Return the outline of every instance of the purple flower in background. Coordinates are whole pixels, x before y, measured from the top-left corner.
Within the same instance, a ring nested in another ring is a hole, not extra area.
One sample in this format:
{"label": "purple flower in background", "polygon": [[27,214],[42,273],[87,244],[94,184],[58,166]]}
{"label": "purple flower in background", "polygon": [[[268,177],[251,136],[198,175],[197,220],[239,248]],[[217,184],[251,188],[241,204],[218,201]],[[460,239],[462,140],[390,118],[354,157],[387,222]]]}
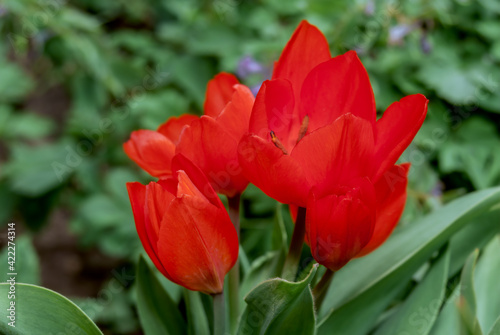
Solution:
{"label": "purple flower in background", "polygon": [[414,25],[404,24],[400,24],[395,26],[394,26],[389,29],[389,44],[402,44],[403,42],[403,38],[415,29],[417,27]]}
{"label": "purple flower in background", "polygon": [[420,42],[422,51],[426,54],[430,53],[432,51],[432,47],[428,38],[427,39],[427,35],[424,33],[421,38]]}
{"label": "purple flower in background", "polygon": [[271,75],[269,68],[263,65],[257,61],[251,56],[245,54],[240,60],[236,71],[239,78],[243,80],[248,78],[253,75],[257,75],[257,78],[260,77],[260,79],[256,85],[249,85],[254,96],[257,94],[264,80],[269,79]]}
{"label": "purple flower in background", "polygon": [[265,72],[265,68],[258,62],[252,57],[248,55],[246,55],[239,61],[237,69],[237,76],[243,79],[247,77],[252,74],[261,73]]}
{"label": "purple flower in background", "polygon": [[250,87],[250,89],[254,96],[256,96],[263,82],[262,80],[258,85],[253,85],[255,86]]}
{"label": "purple flower in background", "polygon": [[440,181],[439,180],[431,191],[431,195],[438,198],[442,196],[443,192],[444,184]]}
{"label": "purple flower in background", "polygon": [[373,16],[375,12],[375,4],[374,0],[368,0],[366,6],[365,5],[364,11],[365,15],[369,16]]}
{"label": "purple flower in background", "polygon": [[2,17],[7,14],[8,11],[5,7],[1,6],[0,7],[0,17]]}

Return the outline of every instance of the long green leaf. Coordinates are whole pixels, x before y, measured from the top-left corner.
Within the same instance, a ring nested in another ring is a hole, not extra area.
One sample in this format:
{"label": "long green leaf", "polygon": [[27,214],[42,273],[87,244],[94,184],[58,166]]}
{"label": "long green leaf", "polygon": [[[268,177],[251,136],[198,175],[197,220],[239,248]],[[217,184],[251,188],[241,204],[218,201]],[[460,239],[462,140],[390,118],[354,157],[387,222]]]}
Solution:
{"label": "long green leaf", "polygon": [[238,333],[248,335],[252,334],[267,335],[277,335],[281,334],[292,335],[310,335],[314,334],[315,326],[315,316],[313,306],[313,298],[309,285],[317,270],[316,264],[305,279],[299,282],[290,282],[280,278],[265,281],[250,292],[245,299],[247,306],[240,322]]}
{"label": "long green leaf", "polygon": [[[500,287],[499,283],[500,273],[500,236],[496,236],[486,247],[481,257],[478,262],[475,273],[474,282],[474,286],[476,294],[477,310],[477,317],[482,329],[486,332],[491,328],[500,314]],[[491,221],[499,226],[498,218]]]}
{"label": "long green leaf", "polygon": [[489,243],[496,234],[500,233],[500,226],[498,218],[500,217],[500,210],[495,210],[490,212],[482,214],[474,219],[456,234],[455,234],[450,241],[450,252],[451,256],[450,263],[449,276],[453,276],[461,270],[466,260],[472,251],[476,248],[482,248]]}
{"label": "long green leaf", "polygon": [[464,335],[480,335],[482,333],[476,318],[476,305],[473,280],[473,275],[478,252],[476,249],[467,259],[461,275],[460,282],[448,299],[437,320],[430,334],[433,335],[451,334]]}
{"label": "long green leaf", "polygon": [[204,306],[202,298],[202,293],[188,290],[189,289],[184,289],[184,296],[186,304],[187,317],[188,321],[188,335],[210,335],[210,324],[209,317],[211,320],[212,316],[207,313]]}
{"label": "long green leaf", "polygon": [[489,335],[500,335],[500,316],[499,316],[494,324],[492,328],[488,334]]}
{"label": "long green leaf", "polygon": [[460,287],[458,285],[448,299],[444,307],[440,313],[431,331],[430,335],[455,334],[460,334],[461,324],[460,316],[458,312],[457,305],[457,300],[460,295],[459,291]]}
{"label": "long green leaf", "polygon": [[479,250],[476,249],[469,257],[466,262],[462,272],[460,290],[461,295],[458,301],[458,307],[462,320],[463,327],[462,334],[478,335],[482,335],[482,333],[476,315],[477,306],[474,285],[474,271],[479,253]]}
{"label": "long green leaf", "polygon": [[[101,331],[83,311],[72,302],[63,296],[51,290],[38,286],[18,283],[13,287],[8,283],[2,283],[0,286],[0,309],[4,312],[8,311],[10,316],[14,312],[8,310],[14,302],[15,313],[15,328],[8,324],[14,320],[4,316],[0,320],[0,333],[8,335],[49,334],[71,334],[102,335]],[[15,299],[8,299],[13,289],[15,292]]]}
{"label": "long green leaf", "polygon": [[141,255],[137,268],[137,305],[139,317],[143,329],[146,335],[159,335],[163,334],[170,335],[182,335],[186,333],[186,325],[178,309],[177,303],[176,305],[170,296],[156,277],[154,273],[148,265],[145,259]]}
{"label": "long green leaf", "polygon": [[398,311],[385,322],[377,331],[374,335],[400,334],[411,335],[427,335],[430,331],[436,319],[445,294],[449,263],[449,251],[446,251],[432,267],[426,276],[422,281],[414,290]]}

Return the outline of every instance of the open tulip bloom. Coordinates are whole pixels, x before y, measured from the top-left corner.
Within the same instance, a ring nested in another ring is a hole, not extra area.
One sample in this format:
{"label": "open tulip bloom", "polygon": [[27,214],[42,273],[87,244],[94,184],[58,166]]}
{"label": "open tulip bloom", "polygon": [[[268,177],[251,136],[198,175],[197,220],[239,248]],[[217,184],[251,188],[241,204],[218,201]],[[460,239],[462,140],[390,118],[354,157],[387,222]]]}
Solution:
{"label": "open tulip bloom", "polygon": [[[292,241],[282,271],[283,278],[295,281],[303,243],[307,243],[315,260],[328,269],[313,291],[318,308],[333,275],[352,259],[366,255],[380,246],[396,227],[405,206],[409,164],[395,164],[413,139],[425,119],[428,100],[421,94],[407,96],[389,106],[381,118],[377,121],[374,95],[365,69],[354,50],[332,58],[325,36],[316,28],[304,20],[296,30],[275,65],[272,79],[264,82],[255,99],[249,89],[230,74],[221,73],[208,84],[203,117],[186,115],[168,120],[155,131],[141,130],[134,132],[124,148],[128,155],[141,167],[160,180],[146,186],[129,182],[128,187],[138,233],[146,251],[160,272],[172,281],[189,289],[215,295],[222,293],[225,276],[237,261],[238,249],[239,196],[250,182],[274,199],[289,206],[296,220]],[[231,283],[231,310],[238,310],[238,265]],[[234,226],[216,193],[227,196]],[[230,320],[233,332],[235,320]]]}

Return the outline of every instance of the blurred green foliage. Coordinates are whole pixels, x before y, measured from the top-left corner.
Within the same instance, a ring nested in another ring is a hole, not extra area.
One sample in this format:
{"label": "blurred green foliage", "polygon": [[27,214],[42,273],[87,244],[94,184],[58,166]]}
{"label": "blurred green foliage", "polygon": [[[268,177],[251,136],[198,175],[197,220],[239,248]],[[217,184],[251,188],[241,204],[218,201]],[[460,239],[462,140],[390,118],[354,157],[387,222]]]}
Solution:
{"label": "blurred green foliage", "polygon": [[[70,214],[69,224],[81,248],[97,247],[104,254],[128,261],[135,259],[141,248],[136,234],[125,185],[127,181],[149,181],[149,177],[128,160],[121,146],[133,129],[144,128],[153,129],[170,117],[186,113],[202,113],[205,88],[209,79],[219,71],[238,73],[243,82],[254,88],[267,76],[299,20],[308,19],[325,33],[334,55],[353,49],[357,51],[369,73],[380,113],[391,103],[409,94],[424,93],[430,101],[429,114],[422,130],[400,160],[412,162],[408,204],[401,224],[407,224],[460,194],[500,184],[500,4],[495,0],[423,0],[401,1],[385,0],[327,1],[323,0],[261,1],[231,0],[127,0],[108,1],[88,0],[3,0],[0,7],[0,126],[0,225],[12,220],[23,223],[35,232],[43,228],[52,212],[64,210]],[[243,254],[250,260],[282,247],[275,217],[276,203],[251,185],[243,197]],[[99,313],[94,317],[118,333],[132,332],[137,322],[120,323],[119,318],[130,318],[130,297],[128,287],[114,301],[117,313]],[[260,63],[260,70],[250,75],[242,74],[246,56]],[[291,223],[285,207],[279,207],[288,231]]]}

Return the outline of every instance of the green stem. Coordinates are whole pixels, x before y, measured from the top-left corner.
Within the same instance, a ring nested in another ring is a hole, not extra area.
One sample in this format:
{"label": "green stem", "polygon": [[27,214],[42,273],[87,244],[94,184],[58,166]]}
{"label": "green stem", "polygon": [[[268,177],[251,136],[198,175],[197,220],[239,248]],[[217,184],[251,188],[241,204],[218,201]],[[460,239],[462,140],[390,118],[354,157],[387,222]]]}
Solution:
{"label": "green stem", "polygon": [[290,246],[289,251],[285,260],[282,273],[282,277],[289,280],[295,280],[299,264],[306,231],[305,226],[306,209],[302,207],[299,207]]}
{"label": "green stem", "polygon": [[229,212],[229,216],[237,232],[239,239],[240,231],[240,216],[239,218],[240,212],[240,194],[236,194],[235,196],[231,197],[227,197],[228,201]]}
{"label": "green stem", "polygon": [[[230,329],[231,333],[234,334],[236,330],[237,323],[239,315],[239,286],[240,276],[239,261],[238,259],[234,266],[228,274],[229,307]],[[228,197],[229,215],[238,235],[238,240],[240,235],[240,194],[238,194],[233,197]]]}
{"label": "green stem", "polygon": [[213,295],[213,302],[214,322],[214,335],[225,335],[225,299],[225,298],[222,291],[220,294],[217,294]]}
{"label": "green stem", "polygon": [[331,270],[327,269],[325,273],[322,277],[321,279],[314,288],[312,292],[314,299],[316,310],[319,311],[327,292],[331,282],[334,276],[335,272]]}

